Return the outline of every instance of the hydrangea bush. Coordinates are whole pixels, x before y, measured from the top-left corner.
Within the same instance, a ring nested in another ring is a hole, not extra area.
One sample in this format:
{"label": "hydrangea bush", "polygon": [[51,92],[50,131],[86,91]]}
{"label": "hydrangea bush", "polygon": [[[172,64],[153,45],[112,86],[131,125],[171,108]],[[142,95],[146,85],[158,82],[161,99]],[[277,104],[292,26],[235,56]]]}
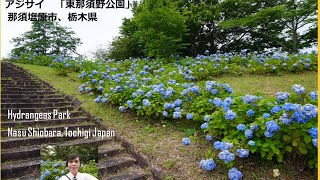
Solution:
{"label": "hydrangea bush", "polygon": [[[250,53],[244,51],[240,53],[222,53],[218,52],[214,54],[199,55],[194,58],[190,57],[180,58],[175,62],[167,62],[162,59],[129,59],[121,61],[105,60],[85,61],[68,57],[52,56],[50,62],[45,64],[54,68],[59,74],[64,75],[71,71],[81,72],[78,76],[83,83],[78,89],[81,93],[95,96],[93,101],[97,103],[109,103],[118,105],[120,112],[132,111],[143,116],[154,117],[158,119],[183,119],[201,122],[200,128],[206,135],[207,142],[213,142],[213,148],[218,151],[217,155],[201,161],[199,166],[209,172],[216,168],[215,160],[227,164],[231,168],[228,173],[229,179],[239,179],[244,175],[232,165],[236,158],[246,158],[251,154],[255,153],[268,160],[276,159],[281,163],[286,155],[296,153],[307,158],[310,167],[317,167],[317,105],[318,95],[317,91],[309,92],[300,85],[292,85],[292,92],[278,92],[273,99],[249,94],[242,96],[233,94],[232,88],[227,84],[223,84],[213,81],[212,77],[224,74],[240,75],[245,74],[279,74],[290,72],[317,71],[317,53],[290,55],[292,54]],[[26,55],[19,57],[13,57],[14,61],[34,64],[37,55]],[[182,140],[182,144],[192,146],[190,139],[186,137]]]}
{"label": "hydrangea bush", "polygon": [[[213,148],[219,151],[215,160],[225,163],[232,168],[235,158],[247,158],[250,154],[255,153],[268,160],[277,159],[281,163],[286,155],[296,153],[307,158],[309,167],[317,167],[317,105],[318,95],[317,91],[309,92],[300,85],[292,85],[292,92],[278,92],[272,99],[249,94],[242,96],[233,94],[232,88],[227,84],[222,84],[209,80],[208,77],[225,73],[248,73],[261,74],[291,71],[296,72],[304,70],[314,70],[317,64],[316,60],[316,53],[310,54],[288,55],[284,56],[252,53],[233,54],[229,53],[221,54],[217,53],[209,56],[198,56],[194,58],[185,58],[176,63],[164,64],[160,61],[145,59],[134,59],[116,62],[111,60],[104,62],[95,62],[88,68],[83,68],[79,77],[84,83],[79,88],[79,92],[97,95],[94,101],[98,103],[110,103],[119,105],[119,109],[122,113],[128,110],[135,111],[138,115],[170,119],[183,119],[203,122],[200,127],[206,134],[206,139],[210,141],[215,140]],[[208,171],[214,170],[216,166],[213,158],[200,161],[200,167]],[[239,179],[244,175],[234,167],[228,173],[229,179]],[[189,138],[184,138],[181,143],[187,146],[193,146]]]}

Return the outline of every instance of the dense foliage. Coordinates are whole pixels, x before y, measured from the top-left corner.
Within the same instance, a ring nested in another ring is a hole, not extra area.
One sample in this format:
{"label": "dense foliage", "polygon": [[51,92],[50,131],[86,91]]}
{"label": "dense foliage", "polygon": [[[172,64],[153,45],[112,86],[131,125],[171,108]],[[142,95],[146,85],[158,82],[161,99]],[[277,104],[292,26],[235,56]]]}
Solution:
{"label": "dense foliage", "polygon": [[57,22],[47,21],[33,21],[32,24],[31,30],[26,32],[18,37],[12,39],[15,48],[11,52],[11,58],[12,58],[26,54],[34,53],[43,55],[60,54],[65,56],[70,55],[76,53],[76,47],[81,44],[80,38],[74,37],[75,33],[74,31],[70,30],[66,27],[60,26]]}
{"label": "dense foliage", "polygon": [[125,19],[120,29],[120,36],[116,37],[111,44],[107,57],[119,60],[125,59],[131,57],[143,57],[147,56],[156,57],[161,57],[164,55],[159,52],[170,52],[169,55],[178,53],[182,56],[195,56],[202,53],[207,49],[211,52],[221,51],[228,52],[234,51],[239,52],[243,49],[262,52],[269,48],[281,48],[285,51],[292,53],[298,53],[298,50],[317,44],[317,1],[313,0],[303,1],[274,0],[262,1],[242,0],[244,1],[232,0],[223,1],[213,0],[201,0],[189,1],[185,0],[171,1],[162,0],[158,1],[150,0],[145,0],[138,3],[134,3],[133,13],[133,17],[129,19]]}

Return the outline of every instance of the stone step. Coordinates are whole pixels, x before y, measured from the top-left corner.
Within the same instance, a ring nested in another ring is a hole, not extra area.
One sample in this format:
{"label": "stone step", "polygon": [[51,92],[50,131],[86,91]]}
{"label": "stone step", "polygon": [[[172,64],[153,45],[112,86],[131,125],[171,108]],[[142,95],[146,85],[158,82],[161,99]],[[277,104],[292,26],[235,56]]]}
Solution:
{"label": "stone step", "polygon": [[[40,176],[39,172],[38,174],[34,175],[36,174],[29,174],[25,176],[20,177],[17,179],[14,180],[38,180]],[[10,180],[12,180],[11,178]]]}
{"label": "stone step", "polygon": [[49,126],[63,124],[75,124],[83,122],[88,122],[89,118],[85,117],[78,116],[82,113],[78,111],[77,110],[77,115],[75,111],[74,112],[70,112],[71,114],[71,118],[69,119],[59,119],[41,120],[36,121],[32,120],[18,120],[14,121],[12,120],[2,121],[1,124],[2,128],[13,127],[29,127],[34,125],[37,126]]}
{"label": "stone step", "polygon": [[19,161],[9,162],[10,161],[1,164],[1,179],[17,178],[23,176],[25,176],[31,174],[38,174],[40,171],[40,160],[39,158],[35,158],[33,159],[23,160]]}
{"label": "stone step", "polygon": [[68,130],[78,130],[78,127],[80,131],[83,130],[87,130],[94,131],[94,128],[98,126],[96,125],[91,123],[89,124],[79,124],[67,125],[51,126],[47,127],[31,126],[27,128],[21,128],[15,129],[17,128],[11,128],[9,127],[5,130],[1,130],[1,136],[4,137],[9,137],[9,131],[13,130],[14,131],[21,131],[19,132],[25,131],[28,133],[29,128],[35,128],[37,132],[38,131],[45,131],[43,130],[52,131],[58,131],[65,132],[65,128],[68,127]]}
{"label": "stone step", "polygon": [[7,161],[24,160],[30,158],[35,158],[40,157],[40,150],[41,146],[26,146],[22,147],[7,149],[2,149],[1,154],[1,161],[2,163]]}
{"label": "stone step", "polygon": [[28,89],[33,89],[38,88],[38,89],[42,88],[46,88],[45,86],[39,85],[32,85],[34,86],[28,85],[23,85],[19,86],[14,84],[4,84],[6,85],[2,84],[2,88],[21,88],[26,89],[30,88]]}
{"label": "stone step", "polygon": [[123,168],[126,168],[132,166],[136,161],[136,160],[130,157],[113,157],[115,158],[106,159],[108,160],[103,160],[98,163],[98,169],[100,178],[101,177],[107,176],[110,174],[115,173],[119,171]]}
{"label": "stone step", "polygon": [[7,91],[1,90],[1,94],[16,94],[27,95],[31,95],[35,94],[40,95],[52,95],[56,94],[56,92],[50,91],[19,91],[21,90]]}
{"label": "stone step", "polygon": [[[80,137],[66,137],[62,136],[64,137],[29,137],[11,138],[2,138],[1,143],[1,148],[4,149],[16,148],[22,146],[38,145],[45,144],[59,143],[72,140],[79,138]],[[82,139],[84,138],[82,137],[81,137]],[[60,132],[63,133],[65,132]]]}
{"label": "stone step", "polygon": [[50,98],[64,98],[64,96],[57,94],[50,95],[46,95],[30,94],[27,95],[23,94],[15,94],[11,93],[9,94],[1,94],[1,99],[5,98],[9,98],[24,99],[35,99]]}
{"label": "stone step", "polygon": [[4,76],[8,76],[14,78],[23,78],[21,79],[26,78],[28,77],[31,78],[33,77],[27,76],[26,75],[21,73],[22,72],[1,72],[1,75]]}
{"label": "stone step", "polygon": [[115,141],[116,140],[112,137],[106,137],[104,138],[95,138],[83,139],[85,138],[80,139],[72,140],[65,142],[60,143],[56,143],[55,145],[62,146],[99,146],[106,143],[110,143]]}
{"label": "stone step", "polygon": [[[41,146],[37,145],[39,146],[27,146],[14,148],[8,149],[2,149],[1,160],[3,162],[15,160],[20,160],[27,159],[33,157],[40,157]],[[66,142],[51,144],[57,146],[61,147],[72,146],[97,146],[101,144],[109,142],[113,140],[112,138],[107,138],[101,139],[103,138],[99,138],[95,139],[81,139],[71,140]]]}
{"label": "stone step", "polygon": [[105,158],[108,158],[116,156],[122,154],[124,154],[125,150],[124,148],[119,145],[120,146],[114,146],[106,148],[99,148],[98,151],[98,159],[101,160]]}
{"label": "stone step", "polygon": [[47,102],[43,103],[1,103],[1,108],[7,109],[16,108],[14,109],[25,108],[37,108],[54,107],[71,106],[71,104],[67,102]]}
{"label": "stone step", "polygon": [[30,86],[32,87],[37,86],[41,86],[42,88],[42,84],[38,82],[17,82],[13,80],[9,80],[7,81],[0,81],[2,82],[1,86],[5,87],[6,86],[15,86],[19,87]]}
{"label": "stone step", "polygon": [[[70,115],[70,119],[66,119],[69,117],[61,118],[61,120],[69,120],[73,118],[76,118],[80,116],[82,112],[80,111],[75,110],[73,111],[69,111]],[[1,118],[2,122],[1,120],[2,124],[4,122],[8,123],[7,122],[11,123],[9,122],[14,122],[14,121],[11,116],[9,120],[8,117],[9,119],[8,114],[8,109],[5,114],[1,114]],[[36,121],[33,119],[28,119],[25,118],[21,119],[16,119],[15,122],[19,122],[22,121],[20,122],[29,121]],[[58,119],[59,119],[58,115],[57,117],[53,117],[52,114],[51,114],[51,118]],[[64,113],[66,111],[59,111],[58,109],[58,112],[60,112]],[[15,112],[19,112],[19,110],[14,110],[16,111],[12,111]],[[41,113],[43,113],[46,111],[41,111]],[[51,110],[50,113],[52,113],[53,110]],[[21,112],[23,112],[22,110],[21,108]]]}
{"label": "stone step", "polygon": [[26,81],[33,82],[37,82],[37,80],[29,76],[28,77],[24,77],[20,74],[21,75],[3,75],[4,78],[10,78],[10,80],[17,81]]}
{"label": "stone step", "polygon": [[31,91],[36,92],[40,90],[41,91],[51,91],[51,89],[50,88],[38,87],[39,88],[32,87],[28,87],[28,88],[21,86],[13,87],[9,87],[5,86],[0,88],[2,89],[0,90],[5,91],[11,91],[9,92],[14,91],[12,92],[17,91],[25,92],[23,91],[29,92]]}
{"label": "stone step", "polygon": [[[1,156],[1,162],[11,161],[16,160],[24,160],[29,158],[33,158],[40,157],[41,153],[41,146],[39,145],[37,146],[26,146],[8,149],[2,149]],[[53,145],[61,147],[72,146],[98,146],[104,143],[107,143],[113,141],[113,138],[107,138],[85,139],[81,139],[71,140],[66,142],[51,144],[49,145]]]}
{"label": "stone step", "polygon": [[24,99],[8,98],[2,98],[1,101],[3,103],[34,103],[49,102],[53,103],[54,102],[66,102],[65,98],[46,98],[30,99]]}
{"label": "stone step", "polygon": [[119,173],[115,175],[112,175],[108,177],[102,178],[102,180],[146,180],[148,176],[148,174],[144,172],[135,171],[131,171],[129,172],[125,172]]}
{"label": "stone step", "polygon": [[69,112],[75,109],[75,107],[73,106],[64,106],[62,107],[52,107],[28,108],[1,108],[1,111],[2,115],[8,116],[8,111],[15,113],[19,113],[19,110],[22,113],[53,113],[53,110],[57,110],[59,114],[60,113],[65,113],[67,111]]}
{"label": "stone step", "polygon": [[39,81],[31,79],[23,80],[18,80],[12,79],[10,80],[1,80],[2,84],[11,83],[12,83],[20,85],[33,85],[38,84],[36,85],[41,85],[41,83]]}

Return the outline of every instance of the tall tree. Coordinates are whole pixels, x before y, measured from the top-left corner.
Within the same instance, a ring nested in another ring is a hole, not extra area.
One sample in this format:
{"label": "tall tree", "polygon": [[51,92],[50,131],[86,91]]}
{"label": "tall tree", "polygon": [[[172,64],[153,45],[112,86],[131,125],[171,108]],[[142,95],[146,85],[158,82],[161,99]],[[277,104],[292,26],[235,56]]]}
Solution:
{"label": "tall tree", "polygon": [[[315,32],[317,31],[317,0],[279,0],[263,1],[243,0],[242,3],[251,4],[259,4],[260,8],[256,8],[256,11],[232,18],[221,21],[220,25],[223,29],[236,28],[245,28],[250,29],[246,36],[242,36],[241,39],[248,37],[252,38],[253,42],[259,39],[263,41],[260,46],[262,45],[266,47],[281,47],[285,50],[290,52],[297,53],[300,48],[309,47],[316,43],[317,37]],[[231,2],[234,3],[236,0],[228,0],[223,2],[219,5],[224,6]],[[305,28],[305,32],[301,30]],[[222,8],[226,13],[225,8]],[[233,11],[239,11],[237,9]]]}
{"label": "tall tree", "polygon": [[136,15],[134,19],[138,27],[138,31],[134,32],[134,36],[138,38],[141,44],[143,44],[143,49],[145,53],[150,56],[163,57],[168,57],[173,54],[181,52],[181,50],[186,46],[182,42],[182,37],[187,34],[187,29],[185,23],[185,19],[179,12],[173,4],[168,1],[162,0],[145,0],[141,5],[139,10]]}
{"label": "tall tree", "polygon": [[68,55],[76,52],[76,47],[81,44],[80,38],[73,37],[75,34],[75,32],[70,30],[66,27],[60,26],[57,22],[47,21],[33,21],[32,24],[32,29],[24,33],[19,37],[13,38],[12,41],[15,47],[12,51],[12,55],[19,55],[25,52],[31,52],[41,54],[57,54]]}

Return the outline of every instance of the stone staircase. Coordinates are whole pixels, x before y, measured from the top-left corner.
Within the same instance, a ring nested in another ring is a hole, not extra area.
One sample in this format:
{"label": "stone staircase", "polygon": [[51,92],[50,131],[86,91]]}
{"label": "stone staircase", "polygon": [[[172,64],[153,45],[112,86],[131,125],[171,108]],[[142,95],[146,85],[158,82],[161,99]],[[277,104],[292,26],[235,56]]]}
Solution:
{"label": "stone staircase", "polygon": [[[29,127],[35,128],[39,131],[44,129],[64,132],[65,126],[70,130],[96,128],[107,130],[101,119],[95,117],[86,112],[79,106],[79,101],[72,100],[72,97],[65,96],[46,83],[40,80],[21,68],[6,62],[2,62],[1,65],[1,166],[1,179],[20,179],[29,180],[39,179],[40,175],[40,156],[41,148],[45,145],[70,146],[98,146],[98,159],[99,179],[108,180],[137,180],[152,179],[153,177],[147,161],[143,156],[133,151],[128,144],[119,137],[95,138],[91,137],[87,139],[80,137],[18,137],[12,137],[13,133],[9,133],[8,129],[19,130],[23,132]],[[25,118],[13,120],[8,118],[8,113],[21,111],[21,113],[42,113],[53,112],[54,108],[60,112],[65,112],[68,110],[70,114],[70,118],[63,118],[39,119],[37,120]]]}

